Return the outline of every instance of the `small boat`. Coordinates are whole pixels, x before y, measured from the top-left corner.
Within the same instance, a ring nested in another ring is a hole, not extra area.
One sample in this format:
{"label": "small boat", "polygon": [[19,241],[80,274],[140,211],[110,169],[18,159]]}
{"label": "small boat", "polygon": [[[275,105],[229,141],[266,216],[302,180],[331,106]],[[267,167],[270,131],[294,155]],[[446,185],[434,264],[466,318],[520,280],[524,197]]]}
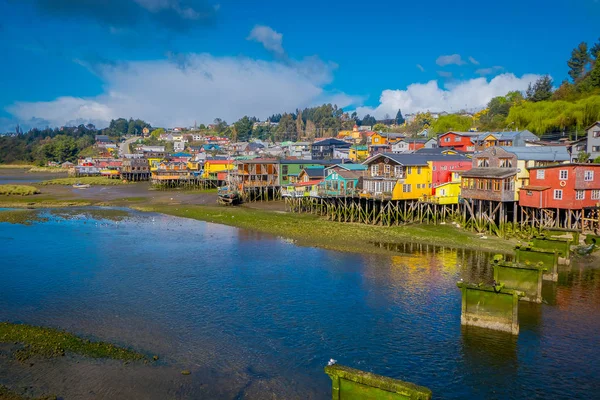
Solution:
{"label": "small boat", "polygon": [[218,203],[226,205],[236,205],[241,203],[241,197],[238,191],[230,189],[227,185],[218,189]]}
{"label": "small boat", "polygon": [[75,183],[77,184],[73,184],[73,188],[80,189],[90,188],[92,186],[89,184]]}

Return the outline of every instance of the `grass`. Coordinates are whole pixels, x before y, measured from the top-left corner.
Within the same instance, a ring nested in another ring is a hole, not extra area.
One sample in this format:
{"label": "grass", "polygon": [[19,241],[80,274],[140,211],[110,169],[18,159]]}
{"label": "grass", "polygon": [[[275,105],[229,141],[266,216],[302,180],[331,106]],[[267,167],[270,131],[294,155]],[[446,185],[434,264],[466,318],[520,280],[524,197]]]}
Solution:
{"label": "grass", "polygon": [[111,179],[104,177],[80,177],[78,178],[72,177],[68,178],[61,178],[44,181],[40,182],[41,185],[73,185],[77,183],[95,185],[104,185],[108,186],[125,185],[130,183],[117,179]]}
{"label": "grass", "polygon": [[68,199],[62,200],[46,196],[42,195],[36,195],[34,200],[25,196],[14,196],[0,195],[0,208],[26,208],[30,209],[37,208],[51,208],[74,207],[80,207],[92,205],[92,202],[88,200],[78,199]]}
{"label": "grass", "polygon": [[95,208],[77,209],[63,208],[50,211],[53,216],[65,219],[70,219],[82,217],[89,219],[102,220],[121,221],[127,218],[131,215],[129,211],[125,210],[117,209]]}
{"label": "grass", "polygon": [[116,346],[110,343],[92,341],[78,337],[70,333],[50,328],[40,327],[30,325],[0,322],[0,343],[17,343],[23,346],[14,353],[15,358],[20,361],[25,361],[32,357],[54,358],[63,356],[67,353],[77,354],[90,358],[105,358],[126,361],[146,360],[143,354],[127,349]]}
{"label": "grass", "polygon": [[237,207],[198,206],[192,205],[154,205],[134,208],[141,211],[157,212],[263,232],[292,239],[300,245],[313,246],[334,250],[367,253],[390,253],[378,244],[382,243],[401,243],[410,242],[436,245],[440,246],[502,252],[512,252],[515,242],[494,237],[483,239],[472,233],[461,230],[450,225],[409,225],[393,227],[384,227],[359,224],[331,222],[317,216],[304,214],[290,214]]}
{"label": "grass", "polygon": [[0,185],[0,195],[9,195],[28,196],[41,193],[39,189],[33,186],[25,185],[17,185],[8,184],[4,185]]}
{"label": "grass", "polygon": [[64,174],[68,173],[68,170],[60,167],[45,167],[33,166],[26,172],[33,173],[41,173],[39,172],[48,173],[64,173]]}
{"label": "grass", "polygon": [[0,164],[0,169],[30,169],[35,167],[34,165],[26,164]]}
{"label": "grass", "polygon": [[50,396],[36,397],[34,398],[19,394],[11,390],[7,387],[3,385],[0,385],[0,400],[56,400],[58,396]]}

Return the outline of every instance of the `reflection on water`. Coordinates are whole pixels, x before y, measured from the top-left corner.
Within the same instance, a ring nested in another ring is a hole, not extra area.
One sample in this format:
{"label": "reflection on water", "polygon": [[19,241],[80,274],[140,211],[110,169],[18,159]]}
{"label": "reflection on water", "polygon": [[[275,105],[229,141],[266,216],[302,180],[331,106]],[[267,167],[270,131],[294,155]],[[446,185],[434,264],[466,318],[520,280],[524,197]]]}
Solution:
{"label": "reflection on water", "polygon": [[[59,327],[85,335],[128,345],[162,356],[158,366],[121,366],[106,362],[80,363],[72,379],[49,379],[74,368],[67,364],[45,370],[44,365],[23,371],[0,356],[0,383],[33,381],[69,398],[88,398],[90,391],[110,398],[330,398],[330,380],[321,369],[331,357],[343,364],[428,386],[438,398],[586,398],[599,389],[600,353],[597,344],[600,270],[574,267],[560,271],[558,282],[544,287],[545,304],[520,304],[521,333],[518,338],[474,328],[460,329],[460,293],[455,284],[458,279],[484,283],[492,280],[491,254],[421,245],[395,247],[389,256],[349,254],[296,246],[279,238],[224,226],[159,215],[135,216],[124,221],[56,218],[29,226],[0,224],[0,234],[13,240],[0,242],[3,259],[0,287],[0,320],[12,320]],[[180,369],[191,369],[192,376],[181,378]]]}

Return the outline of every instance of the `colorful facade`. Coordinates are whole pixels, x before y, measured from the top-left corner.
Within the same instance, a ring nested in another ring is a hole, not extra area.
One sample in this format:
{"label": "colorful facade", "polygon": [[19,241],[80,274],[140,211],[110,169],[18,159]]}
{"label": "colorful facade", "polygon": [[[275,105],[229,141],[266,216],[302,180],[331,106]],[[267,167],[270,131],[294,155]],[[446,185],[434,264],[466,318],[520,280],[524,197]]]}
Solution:
{"label": "colorful facade", "polygon": [[550,166],[531,168],[530,173],[529,185],[523,187],[520,191],[519,205],[526,207],[561,209],[579,209],[600,206],[600,164],[562,164]]}

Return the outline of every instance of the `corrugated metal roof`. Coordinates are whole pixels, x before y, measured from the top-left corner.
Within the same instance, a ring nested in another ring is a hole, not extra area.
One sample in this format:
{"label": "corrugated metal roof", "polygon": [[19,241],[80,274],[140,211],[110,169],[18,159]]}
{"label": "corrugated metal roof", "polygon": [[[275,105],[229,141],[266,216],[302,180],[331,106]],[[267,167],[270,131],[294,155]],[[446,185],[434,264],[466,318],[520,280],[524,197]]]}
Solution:
{"label": "corrugated metal roof", "polygon": [[517,168],[491,168],[485,167],[483,168],[474,168],[468,171],[462,172],[462,177],[475,178],[479,177],[484,178],[504,178],[516,175],[517,172]]}
{"label": "corrugated metal roof", "polygon": [[570,156],[566,146],[562,147],[556,146],[520,146],[516,147],[506,146],[498,146],[501,148],[516,155],[518,160],[535,161],[570,161]]}

